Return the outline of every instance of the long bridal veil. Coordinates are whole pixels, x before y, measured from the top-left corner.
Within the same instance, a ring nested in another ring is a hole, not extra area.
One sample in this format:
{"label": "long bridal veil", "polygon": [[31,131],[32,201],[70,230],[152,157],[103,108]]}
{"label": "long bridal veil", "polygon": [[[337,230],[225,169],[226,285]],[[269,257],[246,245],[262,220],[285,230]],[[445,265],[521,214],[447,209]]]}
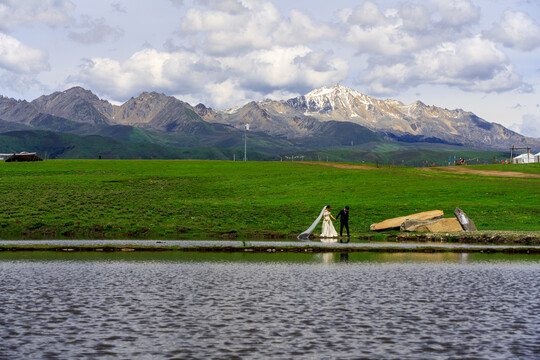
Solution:
{"label": "long bridal veil", "polygon": [[324,206],[320,214],[317,218],[308,229],[300,234],[297,238],[300,240],[309,240],[309,237],[311,233],[315,228],[320,221],[323,216],[326,206]]}

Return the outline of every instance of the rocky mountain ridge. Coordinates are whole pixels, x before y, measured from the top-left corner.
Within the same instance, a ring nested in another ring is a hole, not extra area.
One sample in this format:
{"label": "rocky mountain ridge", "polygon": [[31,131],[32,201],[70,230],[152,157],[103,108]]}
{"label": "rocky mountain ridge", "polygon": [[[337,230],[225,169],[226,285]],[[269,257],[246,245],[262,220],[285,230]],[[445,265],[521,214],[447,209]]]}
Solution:
{"label": "rocky mountain ridge", "polygon": [[199,113],[206,121],[227,123],[237,127],[249,122],[253,129],[264,131],[273,135],[293,137],[305,135],[307,129],[300,125],[307,120],[324,122],[329,121],[339,121],[353,123],[367,128],[392,141],[441,143],[467,146],[473,148],[507,149],[512,146],[540,146],[540,140],[525,137],[498,124],[485,121],[474,114],[460,109],[450,110],[426,105],[419,100],[407,106],[398,100],[379,100],[338,84],[330,88],[323,87],[312,91],[305,95],[290,99],[278,101],[268,100],[250,103],[242,107],[211,113],[211,116]]}
{"label": "rocky mountain ridge", "polygon": [[[251,130],[271,146],[281,146],[286,142],[294,146],[326,146],[333,147],[382,141],[382,138],[391,141],[458,145],[478,149],[506,149],[511,146],[528,146],[540,148],[540,139],[527,138],[497,124],[488,122],[469,112],[461,110],[450,110],[426,105],[419,101],[406,105],[399,101],[376,99],[339,84],[329,88],[316,89],[305,95],[286,100],[274,100],[252,101],[240,107],[218,111],[201,104],[193,106],[174,97],[154,92],[146,92],[119,105],[115,105],[78,86],[64,91],[42,96],[30,102],[0,96],[0,130],[7,131],[13,123],[13,130],[24,128],[49,130],[79,134],[106,134],[114,128],[114,133],[126,133],[125,129],[118,131],[119,127],[138,129],[156,134],[166,134],[167,139],[191,137],[193,143],[204,139],[215,138],[212,142],[233,145],[228,139],[236,138],[248,122]],[[138,131],[138,138],[151,139]]]}

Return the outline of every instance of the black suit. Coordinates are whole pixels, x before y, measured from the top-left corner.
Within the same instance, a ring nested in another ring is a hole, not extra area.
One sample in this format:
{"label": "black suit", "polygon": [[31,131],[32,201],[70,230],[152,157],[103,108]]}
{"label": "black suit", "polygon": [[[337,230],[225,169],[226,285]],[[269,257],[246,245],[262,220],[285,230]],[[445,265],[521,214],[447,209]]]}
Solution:
{"label": "black suit", "polygon": [[343,234],[343,228],[345,227],[347,231],[347,236],[351,237],[350,236],[349,225],[348,226],[349,215],[349,211],[346,209],[342,209],[338,214],[336,218],[336,221],[339,217],[340,221],[340,236],[344,235]]}

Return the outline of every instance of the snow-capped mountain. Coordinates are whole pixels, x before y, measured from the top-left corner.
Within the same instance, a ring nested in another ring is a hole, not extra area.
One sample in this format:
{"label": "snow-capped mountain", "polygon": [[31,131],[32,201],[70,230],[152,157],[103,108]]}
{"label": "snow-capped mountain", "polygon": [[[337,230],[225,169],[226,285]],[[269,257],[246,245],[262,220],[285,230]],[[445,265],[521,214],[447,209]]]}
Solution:
{"label": "snow-capped mountain", "polygon": [[410,142],[422,142],[445,143],[477,148],[488,148],[507,149],[508,147],[529,144],[540,144],[540,140],[528,138],[514,132],[498,124],[485,121],[474,114],[460,109],[450,110],[426,105],[419,101],[406,105],[396,100],[381,100],[368,96],[350,88],[338,84],[330,88],[325,87],[311,91],[305,95],[287,100],[277,101],[267,100],[249,103],[243,107],[232,110],[213,112],[211,117],[200,114],[205,120],[225,123],[238,127],[249,122],[253,129],[271,134],[292,138],[310,135],[310,123],[332,121],[348,122],[360,125],[380,134],[388,139]]}
{"label": "snow-capped mountain", "polygon": [[357,117],[362,115],[358,113],[360,105],[379,105],[380,101],[370,97],[350,88],[342,86],[338,84],[331,88],[324,87],[319,89],[314,90],[303,96],[292,99],[288,101],[294,108],[306,110],[304,115],[319,115],[324,114],[328,116],[333,113],[342,115],[347,119]]}
{"label": "snow-capped mountain", "polygon": [[249,123],[254,136],[259,136],[266,151],[277,146],[331,147],[380,142],[387,140],[414,143],[439,143],[462,145],[466,148],[508,150],[510,146],[540,148],[540,139],[527,138],[495,123],[491,123],[461,109],[451,110],[426,105],[419,101],[406,105],[399,101],[375,99],[345,86],[336,85],[329,88],[324,87],[288,100],[265,100],[226,110],[217,111],[200,104],[194,107],[176,98],[162,94],[145,92],[119,106],[100,99],[90,91],[78,87],[40,97],[30,102],[0,97],[0,131],[37,129],[86,135],[125,132],[131,128],[136,129],[137,139],[142,137],[140,130],[149,131],[158,138],[165,136],[168,143],[192,144],[209,143],[233,146],[239,138],[238,133],[243,132],[245,123]]}

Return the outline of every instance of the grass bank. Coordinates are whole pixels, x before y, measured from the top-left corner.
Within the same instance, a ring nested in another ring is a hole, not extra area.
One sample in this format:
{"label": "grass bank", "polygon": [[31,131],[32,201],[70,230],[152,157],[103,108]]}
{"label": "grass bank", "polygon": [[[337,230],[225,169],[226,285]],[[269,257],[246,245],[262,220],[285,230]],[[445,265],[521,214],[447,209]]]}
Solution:
{"label": "grass bank", "polygon": [[[50,160],[37,163],[0,163],[0,239],[84,238],[89,239],[108,239],[135,238],[150,239],[263,237],[268,238],[293,237],[307,228],[326,204],[332,205],[334,214],[345,205],[351,206],[351,230],[355,238],[365,236],[382,241],[385,235],[369,233],[369,225],[384,219],[438,208],[451,217],[455,207],[460,207],[474,220],[479,230],[520,231],[536,233],[540,231],[539,214],[540,178],[497,177],[442,171],[427,171],[421,168],[384,167],[365,170],[337,168],[310,163],[278,162],[182,161],[140,160]],[[523,165],[493,165],[488,168],[494,170],[540,174],[540,166],[536,164]]]}

